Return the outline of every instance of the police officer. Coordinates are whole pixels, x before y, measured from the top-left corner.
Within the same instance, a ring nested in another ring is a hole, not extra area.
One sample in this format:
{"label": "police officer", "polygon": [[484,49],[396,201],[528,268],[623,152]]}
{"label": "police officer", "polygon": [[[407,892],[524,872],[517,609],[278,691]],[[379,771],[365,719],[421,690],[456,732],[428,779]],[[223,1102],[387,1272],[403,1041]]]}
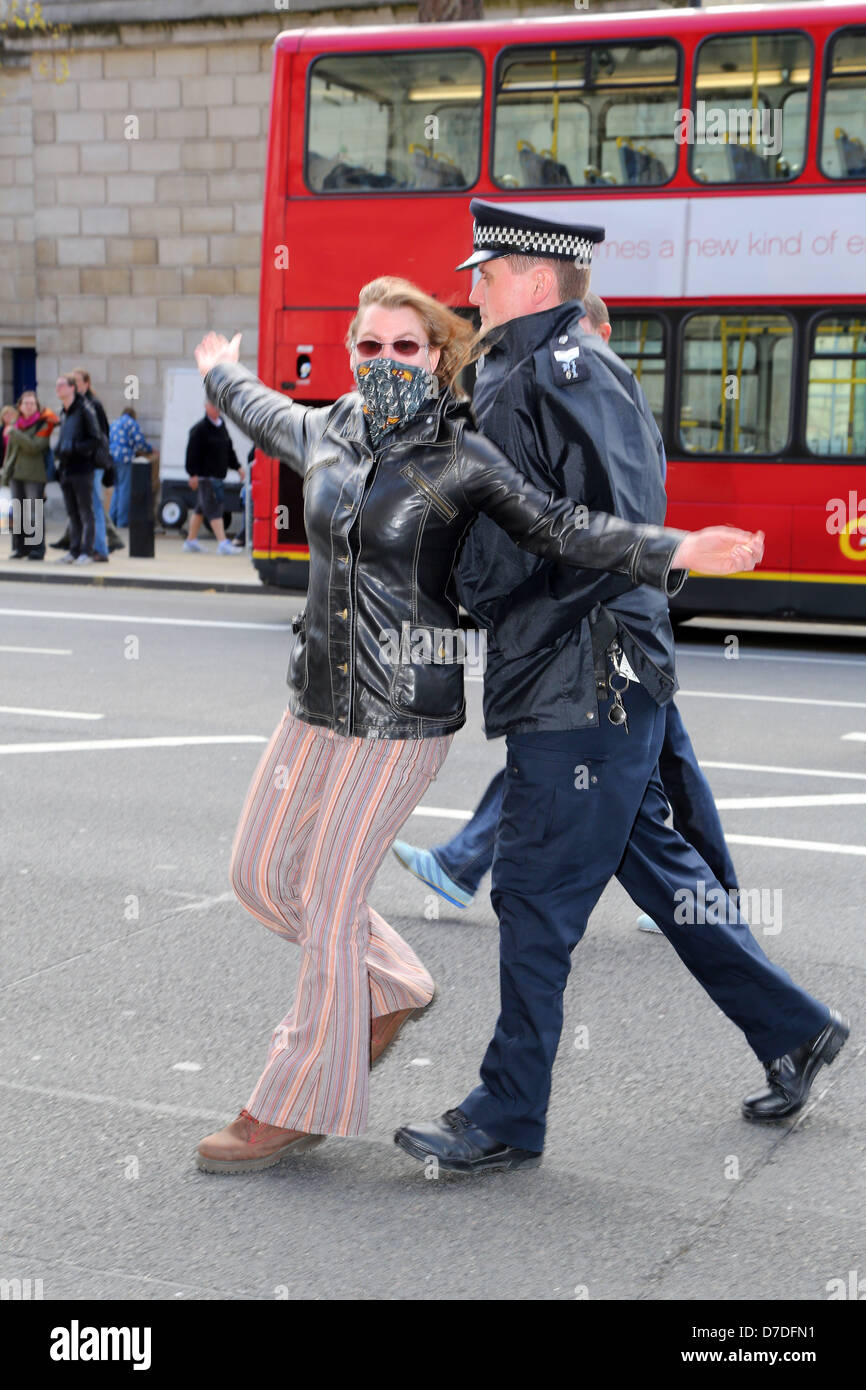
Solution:
{"label": "police officer", "polygon": [[[767,958],[702,857],[666,822],[667,806],[656,768],[664,735],[666,706],[676,689],[673,635],[664,596],[601,574],[571,578],[528,557],[481,516],[470,531],[460,566],[460,598],[474,619],[489,627],[484,699],[486,736],[506,735],[507,763],[491,895],[500,923],[501,1012],[474,1091],[436,1120],[402,1127],[394,1137],[399,1146],[422,1162],[434,1156],[443,1169],[468,1172],[540,1163],[570,957],[605,886],[614,875],[637,904],[655,920],[691,973],[744,1035],[765,1068],[767,1087],[743,1102],[743,1115],[759,1122],[787,1117],[802,1108],[819,1067],[832,1061],[848,1037],[848,1022],[800,988]],[[523,205],[472,200],[475,252],[460,266],[481,271],[470,298],[478,307],[490,347],[479,374],[473,402],[479,427],[535,482],[632,521],[662,522],[666,497],[646,410],[632,372],[611,351],[579,330],[593,246],[604,238],[602,228],[577,225],[567,204],[552,205],[544,218],[528,214]],[[576,627],[570,612],[587,612],[587,596],[596,600]]]}

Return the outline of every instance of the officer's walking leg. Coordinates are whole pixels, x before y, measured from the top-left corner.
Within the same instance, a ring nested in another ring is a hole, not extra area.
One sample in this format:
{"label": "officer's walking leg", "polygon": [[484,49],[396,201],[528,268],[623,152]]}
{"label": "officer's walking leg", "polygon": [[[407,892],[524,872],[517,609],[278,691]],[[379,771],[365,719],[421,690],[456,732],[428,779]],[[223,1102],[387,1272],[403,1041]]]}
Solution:
{"label": "officer's walking leg", "polygon": [[687,843],[695,849],[727,892],[735,892],[738,886],[736,874],[726,842],[720,818],[710,786],[698,763],[691,741],[676,705],[672,701],[665,706],[666,719],[665,736],[659,760],[659,771],[665,794],[673,811],[673,825]]}
{"label": "officer's walking leg", "polygon": [[629,709],[629,735],[602,716],[598,730],[509,736],[504,796],[494,862],[491,900],[500,920],[500,1016],[481,1068],[481,1082],[458,1107],[482,1130],[503,1143],[535,1151],[543,1149],[552,1068],[562,1028],[562,996],[569,973],[571,952],[583,935],[591,911],[618,866],[662,742],[664,715],[648,697]]}
{"label": "officer's walking leg", "polygon": [[704,860],[664,818],[666,809],[663,787],[655,775],[648,785],[616,876],[634,901],[655,920],[684,963],[722,1011],[739,1026],[762,1063],[784,1055],[820,1031],[830,1019],[830,1010],[795,984],[784,970],[769,960]]}

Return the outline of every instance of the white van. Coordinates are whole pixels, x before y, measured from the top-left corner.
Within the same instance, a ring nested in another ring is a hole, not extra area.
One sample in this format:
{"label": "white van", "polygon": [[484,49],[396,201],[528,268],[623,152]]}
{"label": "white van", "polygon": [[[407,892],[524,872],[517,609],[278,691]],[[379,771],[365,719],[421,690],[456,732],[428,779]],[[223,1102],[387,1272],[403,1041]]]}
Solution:
{"label": "white van", "polygon": [[[182,529],[195,500],[185,468],[186,449],[190,430],[204,415],[205,397],[201,376],[196,368],[176,367],[165,372],[162,430],[160,445],[160,499],[158,515],[165,529]],[[225,479],[224,523],[228,532],[234,514],[242,513],[243,508],[240,498],[240,477],[233,468]],[[237,459],[246,469],[252,443],[232,422],[225,420]]]}

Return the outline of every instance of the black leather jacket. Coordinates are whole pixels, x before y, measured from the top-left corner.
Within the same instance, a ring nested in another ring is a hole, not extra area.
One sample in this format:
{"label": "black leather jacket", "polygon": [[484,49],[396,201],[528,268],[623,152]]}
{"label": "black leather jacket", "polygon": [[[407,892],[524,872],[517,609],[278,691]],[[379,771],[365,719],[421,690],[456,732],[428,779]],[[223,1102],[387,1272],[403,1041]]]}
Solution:
{"label": "black leather jacket", "polygon": [[468,409],[444,391],[405,425],[389,432],[374,451],[370,443],[357,393],[349,393],[327,407],[307,408],[264,386],[255,375],[239,365],[221,364],[208,372],[204,385],[211,400],[269,455],[285,461],[304,477],[304,519],[311,554],[306,612],[295,624],[297,635],[289,664],[290,708],[298,718],[352,737],[420,738],[455,732],[466,720],[460,645],[449,638],[459,627],[454,573],[464,536],[480,511],[491,517],[521,546],[546,557],[628,575],[631,582],[676,588],[683,574],[670,568],[683,533],[625,522],[614,516],[590,513],[572,501],[538,489],[495,447],[473,429]]}

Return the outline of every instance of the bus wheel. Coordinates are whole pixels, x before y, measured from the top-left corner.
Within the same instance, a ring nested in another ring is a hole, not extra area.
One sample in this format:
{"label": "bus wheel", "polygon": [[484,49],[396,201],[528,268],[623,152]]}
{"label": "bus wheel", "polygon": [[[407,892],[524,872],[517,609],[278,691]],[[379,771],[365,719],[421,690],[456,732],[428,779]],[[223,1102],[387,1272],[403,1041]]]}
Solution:
{"label": "bus wheel", "polygon": [[188,515],[188,509],[183,503],[172,498],[162,502],[160,509],[160,519],[163,526],[167,529],[178,529],[182,527]]}

